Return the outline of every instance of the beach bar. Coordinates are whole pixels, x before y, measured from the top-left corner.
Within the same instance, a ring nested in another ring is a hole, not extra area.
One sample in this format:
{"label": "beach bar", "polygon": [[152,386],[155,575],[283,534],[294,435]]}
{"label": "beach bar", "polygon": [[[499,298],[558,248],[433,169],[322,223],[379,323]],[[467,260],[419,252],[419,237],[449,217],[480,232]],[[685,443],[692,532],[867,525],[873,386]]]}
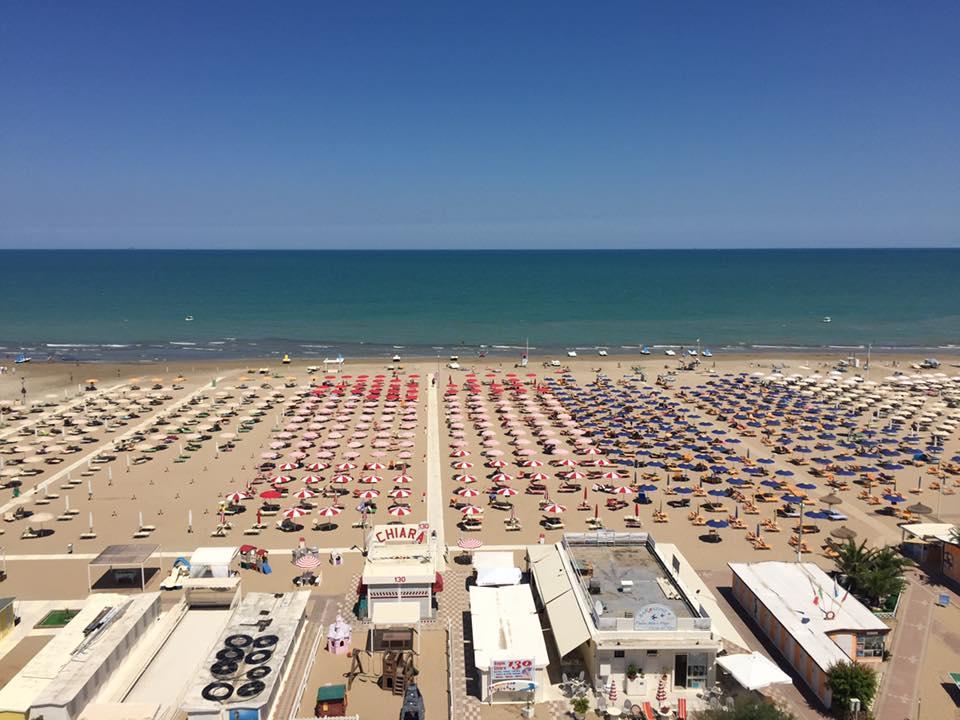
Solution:
{"label": "beach bar", "polygon": [[361,604],[366,606],[366,615],[371,618],[395,617],[392,613],[381,606],[402,605],[403,617],[412,617],[408,606],[417,605],[417,620],[433,618],[435,594],[442,590],[442,576],[439,572],[442,554],[430,534],[428,525],[416,525],[389,525],[375,526],[367,540],[367,554],[361,578],[360,592]]}
{"label": "beach bar", "polygon": [[[602,692],[615,685],[630,703],[656,702],[665,711],[675,700],[696,701],[696,694],[714,685],[716,653],[722,648],[722,639],[703,602],[711,595],[673,544],[657,544],[647,533],[592,532],[565,535],[563,541],[555,545],[531,547],[527,556],[538,606],[561,661],[561,672],[574,675],[583,670],[593,686]],[[662,689],[670,696],[664,702],[655,699]],[[687,583],[697,583],[695,591]]]}
{"label": "beach bar", "polygon": [[738,603],[763,633],[778,649],[788,664],[826,707],[831,705],[831,693],[826,683],[827,672],[832,665],[846,661],[877,663],[882,661],[889,627],[855,598],[840,587],[818,566],[812,563],[769,561],[756,563],[729,563],[732,574],[732,592]]}

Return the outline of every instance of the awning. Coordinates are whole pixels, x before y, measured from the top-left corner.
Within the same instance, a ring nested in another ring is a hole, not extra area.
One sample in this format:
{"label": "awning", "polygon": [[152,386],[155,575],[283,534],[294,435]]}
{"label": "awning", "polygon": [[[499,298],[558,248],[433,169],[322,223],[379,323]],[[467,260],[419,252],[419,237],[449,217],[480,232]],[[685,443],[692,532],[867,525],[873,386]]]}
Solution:
{"label": "awning", "polygon": [[590,633],[572,588],[567,592],[557,597],[546,605],[546,610],[556,645],[561,658],[585,642],[590,638]]}
{"label": "awning", "polygon": [[395,626],[399,625],[410,626],[418,624],[420,620],[420,605],[416,602],[378,602],[373,605],[371,617],[372,623],[376,626]]}
{"label": "awning", "polygon": [[717,664],[727,670],[742,687],[749,690],[757,690],[775,684],[792,684],[791,678],[781,670],[779,666],[758,652],[754,652],[747,654],[735,654],[716,657]]}

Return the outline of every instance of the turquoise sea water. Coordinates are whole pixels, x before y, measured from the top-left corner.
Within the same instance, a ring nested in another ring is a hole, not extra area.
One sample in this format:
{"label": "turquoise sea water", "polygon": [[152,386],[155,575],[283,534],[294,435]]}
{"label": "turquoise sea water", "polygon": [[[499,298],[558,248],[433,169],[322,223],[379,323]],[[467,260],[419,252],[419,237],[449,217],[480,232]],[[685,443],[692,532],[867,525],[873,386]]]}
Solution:
{"label": "turquoise sea water", "polygon": [[6,354],[26,348],[36,357],[48,354],[85,359],[111,357],[250,356],[281,352],[307,356],[391,354],[400,345],[404,354],[468,353],[485,344],[491,352],[513,353],[527,341],[536,349],[609,347],[611,353],[635,351],[639,345],[692,344],[698,339],[716,351],[739,346],[849,346],[942,347],[960,343],[960,250],[755,250],[737,251],[300,252],[296,251],[0,251],[4,301],[0,313],[0,345]]}

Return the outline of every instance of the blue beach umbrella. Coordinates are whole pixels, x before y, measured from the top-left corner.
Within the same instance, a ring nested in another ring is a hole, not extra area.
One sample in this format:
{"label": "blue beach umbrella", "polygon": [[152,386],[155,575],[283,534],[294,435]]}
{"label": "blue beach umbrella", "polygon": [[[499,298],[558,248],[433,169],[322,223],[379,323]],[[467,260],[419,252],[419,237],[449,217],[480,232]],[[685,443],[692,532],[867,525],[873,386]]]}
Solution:
{"label": "blue beach umbrella", "polygon": [[792,504],[800,504],[806,502],[806,499],[800,496],[786,494],[781,498],[785,503]]}
{"label": "blue beach umbrella", "polygon": [[712,528],[716,529],[720,529],[725,528],[729,526],[729,522],[725,520],[715,519],[711,519],[707,521],[706,525]]}
{"label": "blue beach umbrella", "polygon": [[686,486],[680,486],[675,488],[675,493],[684,495],[693,493],[694,491],[692,487]]}
{"label": "blue beach umbrella", "polygon": [[708,491],[709,495],[717,497],[727,497],[728,495],[727,491],[718,489],[713,489]]}
{"label": "blue beach umbrella", "polygon": [[887,494],[882,497],[892,504],[898,504],[905,501],[905,499],[901,497],[891,494]]}

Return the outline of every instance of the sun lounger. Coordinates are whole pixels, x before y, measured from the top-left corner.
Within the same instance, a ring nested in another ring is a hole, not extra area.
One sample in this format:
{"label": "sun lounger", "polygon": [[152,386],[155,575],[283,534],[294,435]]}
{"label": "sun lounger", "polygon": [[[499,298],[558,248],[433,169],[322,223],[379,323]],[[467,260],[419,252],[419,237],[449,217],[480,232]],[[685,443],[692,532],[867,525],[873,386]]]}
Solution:
{"label": "sun lounger", "polygon": [[647,700],[643,704],[643,715],[646,720],[655,720],[655,717],[652,706]]}
{"label": "sun lounger", "polygon": [[680,697],[677,702],[677,717],[681,720],[687,720],[687,702],[686,698]]}

